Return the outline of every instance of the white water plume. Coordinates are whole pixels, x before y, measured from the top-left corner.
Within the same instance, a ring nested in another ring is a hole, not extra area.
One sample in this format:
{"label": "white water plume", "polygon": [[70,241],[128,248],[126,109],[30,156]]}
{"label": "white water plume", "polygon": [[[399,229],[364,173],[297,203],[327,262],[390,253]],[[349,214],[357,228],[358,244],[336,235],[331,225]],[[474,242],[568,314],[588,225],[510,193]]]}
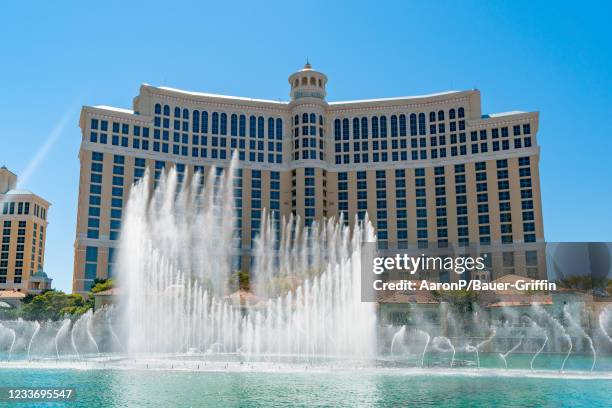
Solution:
{"label": "white water plume", "polygon": [[[159,179],[157,188],[153,190],[148,173],[132,190],[126,208],[120,247],[120,284],[127,300],[124,323],[128,336],[127,350],[133,354],[159,352],[179,353],[196,350],[253,355],[297,355],[301,356],[342,355],[369,358],[375,351],[375,310],[373,304],[360,301],[361,242],[375,240],[372,228],[367,221],[350,229],[332,221],[306,229],[299,229],[299,220],[290,219],[280,225],[280,233],[275,234],[274,217],[264,217],[261,227],[263,237],[255,241],[253,286],[258,296],[241,292],[231,293],[232,257],[241,252],[235,245],[232,189],[236,160],[229,169],[222,171],[213,168],[203,187],[197,174],[180,184],[174,169]],[[286,288],[273,284],[281,279],[295,283]]]}
{"label": "white water plume", "polygon": [[587,339],[591,351],[593,356],[593,359],[590,371],[593,371],[596,363],[597,358],[597,354],[592,340],[590,336],[584,331],[580,325],[576,322],[569,309],[569,305],[564,305],[563,312],[571,326],[582,336]]}
{"label": "white water plume", "polygon": [[499,353],[499,355],[502,359],[504,362],[505,368],[508,369],[507,360],[506,358],[519,347],[520,347],[523,341],[523,338],[521,337],[518,343],[515,345],[505,353]]}

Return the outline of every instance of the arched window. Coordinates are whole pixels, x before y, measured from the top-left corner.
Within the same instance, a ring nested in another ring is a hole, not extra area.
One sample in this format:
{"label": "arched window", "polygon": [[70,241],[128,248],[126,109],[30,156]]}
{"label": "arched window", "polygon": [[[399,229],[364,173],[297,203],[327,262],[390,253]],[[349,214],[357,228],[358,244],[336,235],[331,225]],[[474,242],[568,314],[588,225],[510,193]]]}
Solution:
{"label": "arched window", "polygon": [[221,118],[220,123],[221,121],[220,127],[220,131],[221,135],[227,135],[227,114],[225,113],[221,113]]}
{"label": "arched window", "polygon": [[353,118],[353,138],[355,139],[359,139],[360,137],[360,132],[359,119],[357,118]]}
{"label": "arched window", "polygon": [[193,118],[192,127],[193,132],[199,133],[200,128],[199,127],[199,111],[195,110],[194,110],[193,114]]}
{"label": "arched window", "polygon": [[232,114],[230,118],[230,132],[231,136],[237,136],[237,135],[238,129],[237,131],[238,125],[238,117],[236,114]]}
{"label": "arched window", "polygon": [[257,121],[258,129],[258,138],[264,138],[264,118],[261,116],[259,116]]}
{"label": "arched window", "polygon": [[341,123],[340,119],[335,119],[334,124],[334,134],[335,140],[340,140],[341,138]]}
{"label": "arched window", "polygon": [[239,136],[244,137],[246,136],[246,116],[244,115],[240,115],[239,120]]}
{"label": "arched window", "polygon": [[156,105],[155,103],[155,114],[161,114],[161,104],[157,103]]}
{"label": "arched window", "polygon": [[294,118],[294,125],[298,125],[299,123],[299,115],[296,114]]}
{"label": "arched window", "polygon": [[417,119],[416,114],[412,113],[414,114],[410,114],[410,133],[412,136],[417,135]]}
{"label": "arched window", "polygon": [[314,124],[318,123],[316,121],[316,115],[313,113],[311,113],[310,116],[310,123]]}
{"label": "arched window", "polygon": [[431,122],[435,122],[436,120],[436,116],[435,112],[430,112],[429,117],[429,121]]}
{"label": "arched window", "polygon": [[342,122],[342,134],[343,140],[348,140],[349,138],[349,121],[346,117]]}
{"label": "arched window", "polygon": [[397,117],[396,115],[392,115],[391,118],[391,136],[393,137],[397,137],[398,135],[398,130]]}
{"label": "arched window", "polygon": [[306,77],[302,77],[301,84],[303,85],[307,85],[307,79]]}
{"label": "arched window", "polygon": [[310,84],[316,86],[316,79],[313,77],[311,77],[310,80]]}
{"label": "arched window", "polygon": [[386,116],[381,116],[380,119],[380,136],[383,137],[387,137],[387,120]]}
{"label": "arched window", "polygon": [[170,114],[170,107],[168,105],[164,105],[164,110],[163,108],[164,114],[165,116],[169,116]]}
{"label": "arched window", "polygon": [[189,119],[189,113],[188,109],[184,108],[186,109],[183,109],[182,115],[183,119]]}
{"label": "arched window", "polygon": [[323,116],[321,115],[319,115],[319,125],[322,126],[323,126],[324,121],[323,120]]}
{"label": "arched window", "polygon": [[444,111],[442,110],[441,109],[438,113],[438,121],[443,121],[444,119]]}
{"label": "arched window", "polygon": [[283,136],[283,126],[282,119],[278,118],[276,120],[276,139],[278,140],[282,140]]}
{"label": "arched window", "polygon": [[462,107],[461,106],[458,110],[458,116],[459,118],[463,118],[464,116],[464,108]]}
{"label": "arched window", "polygon": [[419,121],[419,135],[425,135],[426,133],[425,115],[424,113],[420,113],[418,117]]}
{"label": "arched window", "polygon": [[256,117],[252,115],[251,115],[249,119],[249,137],[251,137],[255,138],[256,136]]}
{"label": "arched window", "polygon": [[450,109],[449,112],[449,119],[455,119],[455,109]]}
{"label": "arched window", "polygon": [[269,139],[273,139],[274,137],[274,119],[270,117],[268,120],[268,137]]}
{"label": "arched window", "polygon": [[368,121],[367,117],[362,117],[361,122],[361,127],[362,137],[363,139],[367,139],[368,137],[368,129],[369,129],[368,125]]}
{"label": "arched window", "polygon": [[308,122],[308,115],[307,113],[303,113],[302,118],[302,122],[303,124],[307,124]]}
{"label": "arched window", "polygon": [[298,79],[295,79],[294,83],[294,87],[298,87],[299,86],[299,82]]}
{"label": "arched window", "polygon": [[217,112],[213,112],[212,115],[211,133],[214,134],[218,134],[219,122],[219,115]]}
{"label": "arched window", "polygon": [[405,136],[407,135],[406,130],[406,117],[404,114],[400,114],[399,119],[399,132],[400,136]]}
{"label": "arched window", "polygon": [[208,115],[207,111],[202,111],[201,116],[201,129],[202,133],[207,133],[208,131]]}
{"label": "arched window", "polygon": [[321,87],[322,87],[322,82],[320,78],[318,81],[318,86]]}
{"label": "arched window", "polygon": [[371,120],[372,124],[372,137],[374,138],[378,138],[379,134],[378,117],[374,116]]}
{"label": "arched window", "polygon": [[182,117],[181,116],[181,109],[179,107],[175,107],[174,112],[174,116],[178,118]]}

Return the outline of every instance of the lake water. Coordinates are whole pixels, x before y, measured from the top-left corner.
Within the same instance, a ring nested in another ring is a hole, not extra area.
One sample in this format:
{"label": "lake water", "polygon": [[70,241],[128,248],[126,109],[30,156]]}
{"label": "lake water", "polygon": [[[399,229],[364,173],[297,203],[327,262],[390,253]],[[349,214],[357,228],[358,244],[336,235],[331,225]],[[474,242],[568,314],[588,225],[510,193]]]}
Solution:
{"label": "lake water", "polygon": [[[26,404],[20,406],[119,407],[173,407],[204,406],[227,407],[334,406],[366,407],[371,406],[433,406],[456,407],[472,406],[525,407],[529,406],[564,407],[603,407],[612,405],[612,377],[609,357],[602,359],[594,374],[579,369],[590,366],[589,356],[572,356],[568,361],[565,374],[545,367],[556,367],[560,356],[543,356],[538,358],[539,364],[535,372],[528,370],[529,356],[512,356],[508,359],[510,370],[501,369],[495,356],[485,356],[481,358],[482,369],[471,366],[459,356],[457,363],[460,367],[451,369],[444,366],[444,356],[432,356],[427,363],[432,367],[425,369],[406,367],[393,363],[370,367],[358,366],[348,369],[337,363],[321,365],[232,362],[228,364],[189,358],[132,362],[116,360],[103,363],[25,362],[0,363],[0,387],[58,388],[71,387],[76,389],[76,398],[73,402]],[[9,402],[0,402],[0,406],[9,406]]]}

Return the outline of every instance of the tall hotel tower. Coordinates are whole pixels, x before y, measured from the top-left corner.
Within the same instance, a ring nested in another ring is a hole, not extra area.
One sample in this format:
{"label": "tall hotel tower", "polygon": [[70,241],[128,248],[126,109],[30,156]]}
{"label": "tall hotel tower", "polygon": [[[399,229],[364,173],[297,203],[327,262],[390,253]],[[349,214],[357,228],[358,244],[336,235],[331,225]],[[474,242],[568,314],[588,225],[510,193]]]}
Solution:
{"label": "tall hotel tower", "polygon": [[51,288],[52,281],[44,271],[44,262],[47,225],[48,227],[47,213],[51,204],[39,196],[28,190],[17,188],[17,176],[4,166],[1,166],[0,174],[0,293],[4,290],[36,294]]}
{"label": "tall hotel tower", "polygon": [[[539,182],[538,112],[482,113],[479,90],[455,91],[419,96],[336,102],[326,101],[327,76],[308,65],[289,76],[290,102],[284,102],[201,93],[143,84],[131,110],[104,106],[84,106],[81,113],[80,184],[78,206],[73,291],[82,293],[90,288],[94,279],[112,275],[115,250],[130,186],[148,170],[156,176],[175,165],[179,175],[228,166],[235,150],[241,163],[241,244],[247,251],[259,230],[264,209],[276,211],[282,216],[297,214],[306,223],[342,214],[346,220],[362,219],[367,212],[374,225],[380,244],[476,246],[480,252],[494,251],[500,256],[490,257],[495,270],[529,276],[536,275],[544,255],[532,248],[544,241]],[[248,268],[248,262],[241,261],[242,270]]]}

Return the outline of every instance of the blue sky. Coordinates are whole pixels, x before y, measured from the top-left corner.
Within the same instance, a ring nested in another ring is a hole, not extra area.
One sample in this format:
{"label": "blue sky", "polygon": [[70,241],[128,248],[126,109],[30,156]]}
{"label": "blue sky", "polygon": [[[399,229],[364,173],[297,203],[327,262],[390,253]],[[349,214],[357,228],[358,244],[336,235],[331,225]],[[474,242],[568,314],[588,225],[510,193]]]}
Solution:
{"label": "blue sky", "polygon": [[71,284],[79,171],[78,153],[80,140],[78,121],[80,106],[103,104],[129,108],[141,82],[198,91],[283,100],[288,98],[287,76],[302,66],[306,57],[329,77],[328,100],[414,95],[448,90],[480,88],[484,113],[521,110],[540,111],[541,180],[546,240],[553,241],[612,241],[612,183],[611,158],[612,54],[609,4],[538,2],[267,2],[215,2],[151,1],[141,2],[76,2],[4,3],[0,19],[0,162],[19,174],[29,173],[22,185],[52,202],[47,239],[46,268],[57,288],[70,291]]}

